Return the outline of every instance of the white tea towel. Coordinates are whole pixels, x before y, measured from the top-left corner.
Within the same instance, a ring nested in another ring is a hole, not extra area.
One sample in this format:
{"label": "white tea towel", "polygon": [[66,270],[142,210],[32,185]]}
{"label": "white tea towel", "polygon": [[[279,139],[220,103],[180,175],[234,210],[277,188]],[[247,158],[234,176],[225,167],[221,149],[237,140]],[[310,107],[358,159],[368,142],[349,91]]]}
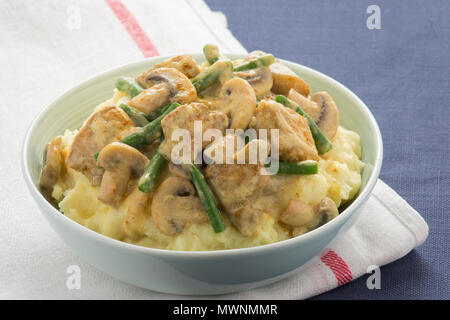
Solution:
{"label": "white tea towel", "polygon": [[[53,99],[86,78],[110,68],[146,57],[186,52],[200,52],[205,43],[217,43],[224,52],[246,53],[246,51],[227,29],[225,16],[211,11],[202,0],[191,1],[97,0],[45,1],[7,0],[0,3],[0,60],[2,64],[0,97],[2,101],[0,123],[0,298],[9,299],[86,298],[143,299],[182,298],[148,291],[120,282],[86,264],[59,239],[44,220],[28,192],[22,177],[20,163],[22,139],[31,121]],[[381,266],[402,257],[426,239],[428,227],[419,214],[382,181],[378,181],[373,193],[356,224],[319,256],[315,258],[290,278],[268,286],[236,294],[220,296],[213,298],[292,299],[306,298],[331,289],[366,273],[369,265]],[[81,290],[68,290],[66,268],[77,264],[81,268],[82,282]]]}

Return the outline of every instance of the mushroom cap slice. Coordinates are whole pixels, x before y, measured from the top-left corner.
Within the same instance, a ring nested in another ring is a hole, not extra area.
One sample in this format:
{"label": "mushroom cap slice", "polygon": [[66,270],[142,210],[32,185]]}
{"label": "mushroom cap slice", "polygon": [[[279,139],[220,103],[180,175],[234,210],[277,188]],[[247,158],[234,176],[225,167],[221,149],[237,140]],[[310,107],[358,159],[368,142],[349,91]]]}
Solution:
{"label": "mushroom cap slice", "polygon": [[[158,99],[153,99],[156,101],[162,101],[166,98],[171,102],[177,102],[181,104],[184,104],[192,102],[197,99],[197,94],[195,89],[190,80],[181,72],[174,68],[169,68],[161,67],[163,68],[152,69],[141,74],[137,79],[138,83],[146,88],[150,88],[158,84],[164,84],[168,86],[168,90],[155,91],[154,94],[161,95]],[[162,105],[151,105],[146,108],[148,109],[154,110]],[[141,95],[139,95],[132,99],[131,103]],[[153,100],[147,99],[151,101]]]}
{"label": "mushroom cap slice", "polygon": [[336,134],[339,124],[339,112],[335,103],[329,94],[325,92],[317,92],[311,96],[311,101],[315,102],[319,107],[321,111],[320,115],[316,121],[316,123],[321,131],[328,139],[333,140]]}
{"label": "mushroom cap slice", "polygon": [[308,98],[299,93],[294,89],[290,89],[289,93],[287,97],[291,100],[298,104],[303,111],[305,112],[316,122],[319,118],[322,112],[320,106],[316,103]]}
{"label": "mushroom cap slice", "polygon": [[76,135],[70,147],[68,156],[66,160],[67,166],[79,171],[86,175],[91,181],[93,185],[99,185],[101,181],[104,169],[98,167],[93,155],[95,154],[105,146],[111,142],[119,140],[136,130],[131,119],[123,110],[115,106],[106,106],[94,112],[88,119]]}
{"label": "mushroom cap slice", "polygon": [[113,142],[104,147],[99,154],[97,160],[97,165],[105,169],[101,184],[98,199],[105,203],[113,206],[117,206],[127,190],[130,179],[140,177],[149,161],[143,154],[136,149],[120,142]]}
{"label": "mushroom cap slice", "polygon": [[334,201],[327,197],[325,197],[316,205],[314,207],[299,200],[293,199],[290,200],[288,206],[285,211],[280,214],[279,220],[285,224],[293,228],[293,235],[296,236],[314,229],[317,228],[336,217],[339,213],[336,205]]}
{"label": "mushroom cap slice", "polygon": [[133,107],[147,114],[170,102],[170,85],[165,82],[155,84],[155,85],[143,91],[138,95],[131,99],[128,104]]}
{"label": "mushroom cap slice", "polygon": [[255,93],[251,85],[246,81],[240,78],[233,78],[224,83],[220,91],[219,100],[216,101],[215,106],[216,110],[220,111],[230,116],[231,118],[230,129],[246,129],[256,109],[256,98]]}
{"label": "mushroom cap slice", "polygon": [[273,84],[272,73],[268,67],[259,67],[261,68],[252,69],[247,71],[235,72],[234,71],[234,75],[247,81],[251,85],[255,92],[255,96],[261,96],[269,93],[272,88]]}
{"label": "mushroom cap slice", "polygon": [[44,154],[44,165],[41,172],[39,183],[40,187],[44,190],[50,192],[52,188],[57,182],[62,172],[64,164],[63,162],[62,147],[62,136],[57,136],[47,145],[46,150]]}
{"label": "mushroom cap slice", "polygon": [[192,78],[196,76],[196,75],[200,73],[200,69],[198,65],[191,55],[187,54],[179,55],[161,62],[154,65],[150,70],[152,70],[163,67],[168,68],[174,68],[186,75],[187,77]]}
{"label": "mushroom cap slice", "polygon": [[338,216],[339,214],[338,208],[333,200],[327,197],[325,197],[314,207],[315,215],[316,215],[316,219],[314,228],[320,227],[322,225],[328,222]]}
{"label": "mushroom cap slice", "polygon": [[273,82],[272,91],[275,93],[285,95],[287,96],[291,88],[295,90],[301,94],[307,97],[310,93],[310,89],[307,83],[291,70],[279,61],[277,61],[269,67],[272,74]]}
{"label": "mushroom cap slice", "polygon": [[179,177],[169,177],[156,189],[151,206],[151,212],[153,220],[158,229],[163,233],[171,236],[181,233],[186,225],[190,223],[205,223],[208,221],[207,214],[198,196],[195,195],[195,188],[189,180]]}
{"label": "mushroom cap slice", "polygon": [[[261,100],[256,111],[256,120],[251,124],[257,129],[278,129],[279,139],[279,151],[280,159],[284,161],[289,161],[296,162],[306,160],[319,160],[318,154],[309,126],[308,121],[303,117],[294,111],[272,100]],[[268,130],[267,135],[271,141],[271,130]]]}
{"label": "mushroom cap slice", "polygon": [[336,134],[339,124],[339,112],[333,100],[329,94],[325,92],[318,92],[312,95],[310,99],[307,98],[297,92],[293,88],[289,92],[288,98],[297,103],[301,108],[304,111],[314,120],[321,131],[329,140],[333,140]]}

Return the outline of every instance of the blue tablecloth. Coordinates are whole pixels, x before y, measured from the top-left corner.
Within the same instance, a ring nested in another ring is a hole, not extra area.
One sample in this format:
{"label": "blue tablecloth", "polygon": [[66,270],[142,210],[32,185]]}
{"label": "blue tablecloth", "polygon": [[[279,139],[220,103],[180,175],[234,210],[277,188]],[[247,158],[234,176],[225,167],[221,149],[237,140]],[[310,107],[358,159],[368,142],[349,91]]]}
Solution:
{"label": "blue tablecloth", "polygon": [[[338,80],[358,95],[370,108],[379,124],[384,142],[384,159],[381,177],[414,207],[420,212],[430,226],[430,236],[424,244],[403,258],[381,269],[382,289],[368,291],[365,277],[317,297],[317,299],[450,299],[450,182],[450,47],[450,1],[443,0],[427,1],[423,0],[381,1],[305,1],[285,0],[241,1],[206,0],[213,10],[220,10],[227,15],[229,26],[235,36],[249,51],[257,49],[272,53],[278,57],[294,61],[318,70]],[[369,30],[366,25],[367,15],[366,10],[370,4],[377,4],[381,10],[381,30]]]}

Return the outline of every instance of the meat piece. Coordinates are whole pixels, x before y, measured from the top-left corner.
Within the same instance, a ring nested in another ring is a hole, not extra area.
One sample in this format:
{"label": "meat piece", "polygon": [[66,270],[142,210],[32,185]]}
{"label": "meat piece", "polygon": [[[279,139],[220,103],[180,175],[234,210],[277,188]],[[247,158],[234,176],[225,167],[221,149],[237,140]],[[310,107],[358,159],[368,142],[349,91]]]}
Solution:
{"label": "meat piece", "polygon": [[[256,120],[251,122],[252,126],[256,129],[279,129],[279,151],[280,159],[284,161],[296,162],[310,159],[315,160],[319,160],[318,154],[307,120],[296,112],[272,100],[262,100],[259,104],[256,113]],[[271,139],[271,130],[268,130],[267,136]]]}
{"label": "meat piece", "polygon": [[136,187],[125,200],[126,212],[124,217],[123,224],[124,230],[127,235],[133,238],[136,238],[144,234],[146,228],[145,227],[151,217],[150,216],[149,204],[151,197],[151,193],[142,192]]}
{"label": "meat piece", "polygon": [[102,108],[91,115],[82,127],[75,137],[70,147],[69,154],[66,160],[68,167],[80,171],[90,179],[93,185],[99,185],[104,171],[103,169],[98,167],[95,160],[94,155],[98,152],[105,146],[110,143],[121,139],[136,130],[131,120],[125,112],[119,108],[113,105]]}
{"label": "meat piece", "polygon": [[[162,120],[161,124],[164,134],[165,139],[161,145],[160,152],[176,164],[184,163],[188,160],[184,154],[177,155],[176,160],[172,156],[172,150],[178,143],[182,144],[183,143],[178,141],[179,137],[171,135],[178,129],[184,129],[188,131],[190,140],[191,156],[191,161],[192,163],[197,155],[195,151],[202,151],[200,150],[194,150],[194,122],[197,121],[201,122],[201,135],[208,129],[217,129],[219,134],[222,135],[228,126],[228,119],[226,115],[218,111],[212,111],[205,105],[201,103],[192,103],[190,104],[182,105],[170,113]],[[202,139],[202,148],[211,142],[204,139]]]}
{"label": "meat piece", "polygon": [[237,165],[214,165],[208,166],[205,170],[205,177],[209,183],[213,191],[229,216],[232,222],[240,231],[245,236],[249,236],[254,233],[259,223],[261,213],[258,209],[252,208],[252,204],[258,198],[269,181],[270,176],[262,174],[263,167],[261,164],[251,165],[247,164]]}
{"label": "meat piece", "polygon": [[187,77],[192,78],[196,76],[196,75],[200,73],[200,69],[199,67],[191,55],[186,54],[184,55],[180,55],[161,62],[156,64],[150,69],[139,76],[138,82],[142,82],[142,80],[145,76],[146,72],[162,67],[167,68],[174,68],[186,75]]}
{"label": "meat piece", "polygon": [[295,90],[306,97],[309,95],[310,91],[308,84],[295,73],[286,66],[280,61],[277,61],[270,66],[270,70],[272,74],[273,83],[272,90],[275,93],[284,95],[288,95],[291,88]]}

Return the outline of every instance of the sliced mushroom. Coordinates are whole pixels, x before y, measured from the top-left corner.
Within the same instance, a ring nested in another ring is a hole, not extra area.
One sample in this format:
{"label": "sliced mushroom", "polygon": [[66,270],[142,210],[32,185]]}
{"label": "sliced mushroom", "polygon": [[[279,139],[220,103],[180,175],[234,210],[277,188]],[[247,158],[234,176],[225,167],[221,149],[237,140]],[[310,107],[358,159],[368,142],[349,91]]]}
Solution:
{"label": "sliced mushroom", "polygon": [[293,234],[296,236],[317,228],[336,217],[338,214],[338,210],[334,201],[327,197],[326,197],[313,207],[299,200],[291,199],[285,211],[280,214],[279,220],[283,223],[292,228]]}
{"label": "sliced mushroom", "polygon": [[316,225],[313,227],[315,228],[319,227],[326,223],[330,221],[339,215],[339,212],[337,207],[335,203],[331,198],[325,197],[320,203],[316,205],[314,209],[316,216]]}
{"label": "sliced mushroom", "polygon": [[310,89],[307,83],[291,70],[279,61],[277,61],[270,66],[270,70],[272,74],[273,82],[272,91],[277,94],[288,95],[291,88],[295,90],[305,96],[308,96],[310,92]]}
{"label": "sliced mushroom", "polygon": [[[172,150],[175,146],[179,146],[184,142],[190,143],[191,159],[192,163],[198,155],[195,153],[202,150],[194,150],[194,133],[195,123],[201,123],[201,131],[202,137],[206,130],[211,129],[216,129],[219,136],[223,134],[228,126],[228,117],[224,114],[222,112],[210,110],[207,106],[201,103],[192,103],[178,107],[164,118],[161,123],[165,138],[160,148],[160,152],[173,162],[178,164],[184,160],[188,160],[184,154],[177,154],[176,159],[172,157]],[[180,137],[172,135],[175,133],[180,133],[179,129],[183,129],[187,130],[189,141],[180,142]],[[202,145],[199,147],[203,148],[210,142],[205,139],[202,139]],[[182,151],[185,151],[183,147]]]}
{"label": "sliced mushroom", "polygon": [[[284,161],[290,161],[294,162],[306,160],[319,160],[318,154],[307,120],[294,111],[272,100],[261,100],[256,111],[256,120],[251,124],[256,129],[278,129],[279,139],[279,151],[280,159]],[[271,139],[272,130],[268,130],[268,138]]]}
{"label": "sliced mushroom", "polygon": [[320,108],[321,112],[320,116],[316,121],[317,125],[324,135],[331,140],[335,137],[339,124],[339,112],[335,103],[329,94],[325,92],[317,92],[311,96],[311,100],[315,102]]}
{"label": "sliced mushroom", "polygon": [[[137,79],[138,83],[150,90],[146,90],[137,96],[130,100],[129,104],[143,112],[148,113],[155,110],[160,107],[165,103],[170,102],[177,102],[181,104],[190,103],[197,99],[196,91],[190,80],[181,72],[174,68],[163,68],[154,69],[147,71],[140,75]],[[157,89],[151,90],[151,88],[158,85]]]}
{"label": "sliced mushroom", "polygon": [[145,90],[135,97],[130,100],[128,104],[133,107],[147,114],[153,111],[166,104],[170,102],[170,86],[168,83],[164,82],[156,84],[150,88]]}
{"label": "sliced mushroom", "polygon": [[252,69],[247,71],[235,72],[234,75],[245,80],[251,85],[255,92],[255,96],[261,96],[269,93],[272,87],[273,83],[272,77],[272,73],[268,67],[259,67],[261,68]]}
{"label": "sliced mushroom", "polygon": [[287,97],[293,101],[300,106],[302,110],[306,112],[314,121],[317,121],[320,116],[321,112],[321,110],[319,106],[313,101],[299,93],[294,89],[290,89],[289,93]]}
{"label": "sliced mushroom", "polygon": [[163,67],[170,68],[174,68],[178,70],[187,76],[187,77],[192,78],[196,76],[196,75],[200,73],[200,69],[198,65],[191,55],[186,54],[184,55],[179,55],[159,63],[155,64],[150,70],[152,70]]}
{"label": "sliced mushroom", "polygon": [[62,137],[58,136],[51,141],[47,146],[44,155],[44,165],[41,172],[39,183],[40,187],[45,191],[50,192],[53,187],[57,182],[62,172],[63,168],[62,142]]}
{"label": "sliced mushroom", "polygon": [[91,181],[93,185],[99,185],[104,171],[102,168],[99,168],[95,160],[94,155],[109,143],[119,140],[124,137],[133,132],[137,129],[127,114],[121,109],[115,106],[106,106],[93,113],[85,123],[75,137],[70,147],[69,153],[66,162],[68,166],[85,174]]}
{"label": "sliced mushroom", "polygon": [[198,196],[195,195],[195,188],[189,180],[178,177],[170,177],[163,182],[157,189],[153,198],[151,206],[151,212],[154,223],[161,232],[168,235],[175,235],[181,233],[186,225],[190,223],[205,223],[208,221],[207,214]]}
{"label": "sliced mushroom", "polygon": [[97,162],[98,166],[104,168],[105,172],[102,179],[98,199],[105,203],[113,206],[117,206],[125,193],[127,191],[130,179],[137,178],[141,176],[149,160],[141,153],[136,149],[120,142],[113,142],[102,149],[98,156]]}
{"label": "sliced mushroom", "polygon": [[221,90],[219,97],[215,105],[216,110],[220,111],[230,116],[231,118],[230,129],[246,129],[256,108],[256,97],[253,89],[247,81],[239,78],[234,78],[224,83]]}
{"label": "sliced mushroom", "polygon": [[333,140],[339,126],[339,111],[330,95],[325,92],[318,92],[313,94],[309,100],[293,89],[292,88],[289,92],[288,98],[297,103],[316,123],[320,130],[328,139]]}
{"label": "sliced mushroom", "polygon": [[333,140],[337,131],[339,124],[339,112],[333,100],[329,94],[325,92],[318,92],[312,95],[310,99],[308,99],[297,92],[292,88],[289,93],[288,98],[297,103],[305,112],[309,114],[316,123],[321,131],[328,139]]}

